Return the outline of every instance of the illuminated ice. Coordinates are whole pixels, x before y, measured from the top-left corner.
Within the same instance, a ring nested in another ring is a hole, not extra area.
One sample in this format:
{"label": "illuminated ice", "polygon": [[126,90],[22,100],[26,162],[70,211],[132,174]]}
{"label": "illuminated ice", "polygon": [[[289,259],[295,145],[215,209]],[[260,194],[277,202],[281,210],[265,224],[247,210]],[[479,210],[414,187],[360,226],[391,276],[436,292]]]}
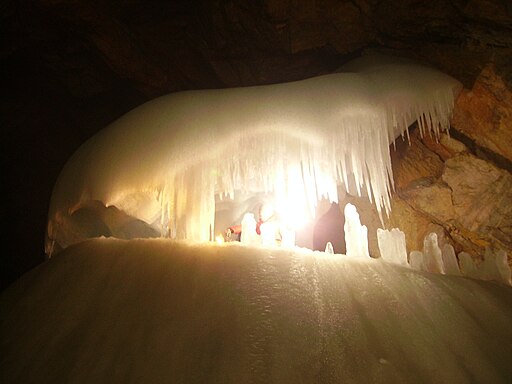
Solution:
{"label": "illuminated ice", "polygon": [[256,231],[256,226],[257,224],[253,213],[246,213],[243,218],[241,224],[242,229],[241,230],[241,234],[240,241],[245,244],[251,245],[255,245],[261,242],[259,237]]}
{"label": "illuminated ice", "polygon": [[276,246],[276,239],[278,236],[279,229],[275,222],[271,221],[269,221],[260,225],[261,239],[261,244],[265,246],[270,247]]}
{"label": "illuminated ice", "polygon": [[290,248],[295,246],[295,231],[285,226],[281,226],[280,228],[281,246],[286,248]]}
{"label": "illuminated ice", "polygon": [[20,279],[0,295],[0,370],[2,383],[149,383],[319,383],[323,384],[396,383],[510,383],[512,346],[512,289],[508,286],[452,276],[419,272],[370,258],[340,257],[313,251],[241,246],[238,242],[225,243],[221,246],[165,239],[139,240],[93,239],[68,248]]}
{"label": "illuminated ice", "polygon": [[345,221],[344,227],[346,247],[346,255],[354,257],[369,257],[368,244],[368,231],[366,226],[361,224],[359,215],[355,206],[349,203],[344,207]]}
{"label": "illuminated ice", "polygon": [[377,239],[381,257],[387,262],[408,266],[405,233],[396,228],[389,230],[378,228],[377,231]]}
{"label": "illuminated ice", "polygon": [[455,97],[461,88],[460,83],[439,71],[406,61],[373,55],[367,55],[345,66],[337,73],[284,84],[227,89],[178,92],[148,102],[126,114],[91,138],[77,150],[62,170],[53,191],[48,218],[46,251],[66,247],[80,238],[67,236],[69,216],[88,201],[98,201],[108,207],[113,206],[157,229],[161,236],[199,241],[213,240],[216,196],[229,199],[239,192],[273,192],[279,206],[292,202],[306,205],[306,211],[314,212],[317,201],[324,198],[337,203],[337,186],[363,193],[375,204],[379,213],[390,211],[390,194],[393,186],[389,146],[398,136],[407,134],[407,127],[417,119],[421,131],[436,134],[449,128],[449,120]]}

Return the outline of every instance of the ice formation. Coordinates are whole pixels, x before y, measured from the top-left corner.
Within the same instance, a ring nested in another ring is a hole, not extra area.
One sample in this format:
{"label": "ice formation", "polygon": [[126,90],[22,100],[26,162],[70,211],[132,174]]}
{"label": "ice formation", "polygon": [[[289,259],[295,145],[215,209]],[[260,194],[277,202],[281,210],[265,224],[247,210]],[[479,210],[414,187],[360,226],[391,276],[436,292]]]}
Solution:
{"label": "ice formation", "polygon": [[466,252],[460,252],[458,256],[459,256],[459,259],[461,268],[463,275],[471,278],[480,279],[481,275],[470,254]]}
{"label": "ice formation", "polygon": [[252,245],[259,244],[259,240],[256,232],[256,228],[257,224],[253,213],[246,213],[243,218],[241,224],[242,227],[241,232],[241,237],[240,241],[245,244]]}
{"label": "ice formation", "polygon": [[510,383],[512,375],[512,288],[458,277],[418,272],[372,259],[340,257],[312,251],[245,247],[236,242],[222,244],[146,239],[125,241],[114,239],[93,239],[70,247],[21,279],[0,295],[0,380],[4,383],[270,383],[319,383],[323,384],[356,383]]}
{"label": "ice formation", "polygon": [[511,270],[507,262],[507,255],[506,251],[502,250],[494,251],[488,246],[485,251],[484,258],[484,262],[481,268],[481,278],[484,280],[495,280],[507,284],[512,285],[511,274]]}
{"label": "ice formation", "polygon": [[423,262],[424,270],[429,272],[438,273],[444,273],[444,269],[441,250],[438,245],[438,239],[436,233],[431,233],[426,236],[424,240],[423,255]]}
{"label": "ice formation", "polygon": [[179,92],[155,99],[129,112],[84,143],[68,161],[57,180],[51,199],[47,231],[46,252],[51,255],[53,248],[64,248],[77,240],[66,227],[73,212],[92,201],[115,207],[158,230],[161,236],[202,241],[214,239],[215,202],[242,192],[273,192],[279,206],[288,207],[295,213],[312,214],[317,201],[322,198],[336,202],[338,186],[367,195],[381,213],[390,211],[390,193],[393,187],[389,147],[398,136],[407,134],[408,126],[417,120],[421,131],[438,133],[449,128],[449,119],[455,98],[461,87],[459,82],[437,70],[406,61],[374,55],[367,55],[346,65],[337,73],[284,84],[227,89]]}
{"label": "ice formation", "polygon": [[[463,276],[475,279],[484,280],[490,280],[508,285],[512,285],[512,272],[507,260],[507,252],[501,249],[495,250],[490,247],[486,247],[484,257],[484,261],[479,265],[475,262],[470,254],[464,251],[459,253],[457,258],[453,246],[447,243],[440,249],[437,242],[437,234],[431,233],[424,238],[424,247],[423,252],[415,250],[410,252],[409,259],[409,264],[412,269],[420,271],[458,276]],[[379,246],[382,255],[381,238],[379,237]],[[388,261],[383,255],[383,260]]]}
{"label": "ice formation", "polygon": [[378,245],[381,256],[385,261],[401,265],[408,266],[407,253],[406,246],[405,233],[396,228],[390,230],[386,230],[379,228],[377,231],[377,235]]}
{"label": "ice formation", "polygon": [[453,246],[450,244],[445,244],[442,249],[442,258],[444,270],[444,273],[451,275],[456,275],[460,276],[461,274]]}
{"label": "ice formation", "polygon": [[365,257],[369,258],[368,243],[368,231],[366,226],[361,224],[359,215],[355,206],[350,203],[346,204],[344,209],[345,219],[344,229],[346,246],[346,255],[353,257]]}
{"label": "ice formation", "polygon": [[422,252],[417,250],[413,250],[410,254],[410,258],[409,260],[410,266],[412,269],[420,271],[423,270],[423,254]]}

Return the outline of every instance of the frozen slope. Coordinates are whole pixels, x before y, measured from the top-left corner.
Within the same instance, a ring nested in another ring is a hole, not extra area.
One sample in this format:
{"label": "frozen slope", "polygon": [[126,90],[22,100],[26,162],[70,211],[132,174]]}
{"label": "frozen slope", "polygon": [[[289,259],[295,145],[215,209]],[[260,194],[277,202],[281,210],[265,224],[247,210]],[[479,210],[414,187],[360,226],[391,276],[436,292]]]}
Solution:
{"label": "frozen slope", "polygon": [[239,244],[201,245],[165,240],[130,240],[96,239],[71,246],[19,280],[2,294],[0,302],[1,320],[1,379],[5,383],[311,383],[512,383],[512,288],[460,277],[452,277],[418,272],[372,259],[358,259],[303,250],[263,249],[245,248]]}

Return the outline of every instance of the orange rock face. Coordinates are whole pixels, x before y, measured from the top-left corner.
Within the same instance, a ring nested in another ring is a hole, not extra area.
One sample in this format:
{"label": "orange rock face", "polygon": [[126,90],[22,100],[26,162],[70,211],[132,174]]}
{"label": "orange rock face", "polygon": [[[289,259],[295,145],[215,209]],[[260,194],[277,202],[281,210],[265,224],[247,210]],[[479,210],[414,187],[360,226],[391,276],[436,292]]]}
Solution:
{"label": "orange rock face", "polygon": [[[465,251],[478,261],[482,261],[486,248],[506,250],[511,265],[512,263],[512,94],[504,80],[494,72],[493,65],[488,65],[478,77],[471,90],[464,89],[456,102],[450,135],[442,134],[440,138],[420,137],[417,129],[412,131],[410,143],[397,141],[395,150],[391,149],[395,186],[391,214],[384,223],[387,228],[399,227],[406,235],[408,252],[422,249],[424,236],[431,232],[437,232],[440,244],[451,243],[457,252]],[[375,233],[381,225],[374,207],[362,198],[350,197],[346,198],[360,209],[362,223],[368,226],[370,251],[374,257],[378,255]]]}
{"label": "orange rock face", "polygon": [[489,64],[482,72],[475,83],[472,90],[463,90],[457,101],[452,121],[453,127],[473,140],[477,145],[505,158],[512,162],[512,93],[507,87],[501,77],[495,74],[493,66]]}

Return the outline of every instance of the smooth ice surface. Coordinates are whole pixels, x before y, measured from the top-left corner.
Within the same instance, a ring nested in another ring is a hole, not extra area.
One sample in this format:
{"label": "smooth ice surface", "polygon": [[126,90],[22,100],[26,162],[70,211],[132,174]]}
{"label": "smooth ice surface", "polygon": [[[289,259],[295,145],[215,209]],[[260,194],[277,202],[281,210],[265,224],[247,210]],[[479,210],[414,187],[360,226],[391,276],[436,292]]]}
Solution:
{"label": "smooth ice surface", "polygon": [[377,236],[378,244],[381,256],[385,261],[401,265],[408,266],[407,253],[406,246],[405,233],[396,228],[389,230],[378,228],[377,231]]}
{"label": "smooth ice surface", "polygon": [[135,240],[95,239],[68,248],[17,281],[0,295],[0,374],[2,383],[281,383],[512,383],[512,343],[512,289],[507,286],[459,277],[419,272],[375,259],[328,255],[320,252],[249,248],[237,243],[218,245],[194,245],[167,239]]}
{"label": "smooth ice surface", "polygon": [[337,202],[337,187],[342,184],[346,190],[354,189],[374,202],[379,212],[390,210],[390,192],[393,187],[389,147],[396,137],[407,133],[407,127],[417,119],[422,132],[447,130],[455,97],[461,88],[460,83],[439,71],[402,60],[373,55],[367,55],[343,67],[341,72],[290,83],[240,88],[180,92],[158,98],[131,111],[91,138],[77,150],[61,172],[53,191],[49,213],[46,250],[47,254],[88,237],[87,233],[76,233],[68,225],[71,214],[87,202],[100,201],[106,206],[116,206],[130,216],[148,224],[163,236],[180,239],[214,240],[215,199],[231,198],[238,192],[273,192],[279,206],[289,206],[291,210],[313,213],[316,202],[322,198]]}

